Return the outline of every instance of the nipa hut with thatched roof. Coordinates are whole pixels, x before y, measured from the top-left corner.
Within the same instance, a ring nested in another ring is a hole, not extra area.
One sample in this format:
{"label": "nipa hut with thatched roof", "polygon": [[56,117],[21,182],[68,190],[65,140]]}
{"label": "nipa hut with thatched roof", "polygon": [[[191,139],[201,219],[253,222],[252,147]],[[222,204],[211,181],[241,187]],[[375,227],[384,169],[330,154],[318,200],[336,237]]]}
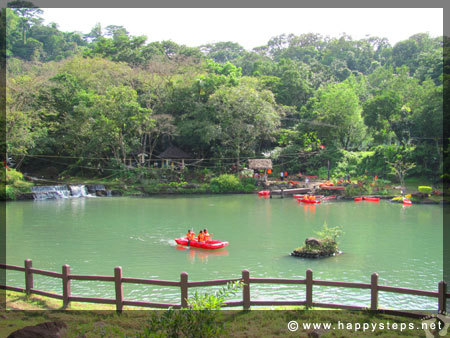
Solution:
{"label": "nipa hut with thatched roof", "polygon": [[175,159],[178,164],[181,159],[181,167],[183,170],[185,166],[184,163],[185,159],[192,159],[191,155],[190,155],[178,148],[174,146],[170,146],[170,147],[160,154],[159,157],[163,160],[165,160],[166,166],[169,167],[169,163],[173,163]]}
{"label": "nipa hut with thatched roof", "polygon": [[272,167],[272,160],[270,159],[250,159],[248,160],[249,164],[249,169],[258,170],[264,170],[264,174],[262,175],[256,176],[259,178],[265,180],[267,180],[267,174],[270,169],[269,173],[271,173]]}

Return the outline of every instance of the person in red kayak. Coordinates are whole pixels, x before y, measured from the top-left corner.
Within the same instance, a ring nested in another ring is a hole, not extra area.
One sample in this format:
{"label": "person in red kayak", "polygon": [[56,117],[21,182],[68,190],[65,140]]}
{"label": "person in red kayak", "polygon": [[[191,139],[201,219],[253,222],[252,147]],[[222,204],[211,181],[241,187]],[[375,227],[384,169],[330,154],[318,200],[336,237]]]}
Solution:
{"label": "person in red kayak", "polygon": [[205,240],[204,233],[203,235],[203,230],[200,230],[199,235],[198,233],[197,241],[200,242],[204,242]]}
{"label": "person in red kayak", "polygon": [[189,240],[195,240],[195,233],[193,231],[189,230],[188,231],[186,235],[186,238]]}
{"label": "person in red kayak", "polygon": [[205,242],[207,242],[211,239],[212,235],[213,234],[209,234],[207,229],[205,228],[203,231],[204,239],[205,237]]}

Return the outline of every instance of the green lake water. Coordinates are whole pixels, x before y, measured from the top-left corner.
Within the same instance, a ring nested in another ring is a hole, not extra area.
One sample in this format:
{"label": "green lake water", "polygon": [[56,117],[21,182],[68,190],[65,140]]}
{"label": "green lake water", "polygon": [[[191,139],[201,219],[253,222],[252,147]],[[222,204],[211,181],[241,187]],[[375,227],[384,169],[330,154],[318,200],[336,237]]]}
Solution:
{"label": "green lake water", "polygon": [[[379,283],[384,285],[436,291],[443,274],[442,240],[443,228],[443,207],[436,205],[415,205],[406,207],[385,201],[375,202],[326,202],[316,206],[304,205],[291,198],[264,199],[254,195],[224,195],[220,196],[187,196],[140,198],[80,198],[40,201],[12,202],[6,203],[6,240],[7,264],[23,266],[25,259],[31,258],[34,268],[60,272],[63,264],[70,264],[72,273],[113,276],[115,266],[122,266],[124,277],[146,278],[178,281],[182,272],[188,272],[190,281],[232,278],[240,277],[242,269],[249,269],[251,277],[284,278],[305,278],[306,270],[312,268],[314,279],[370,283],[370,275],[376,271],[379,275]],[[321,228],[325,221],[329,227],[342,226],[345,233],[340,240],[340,249],[345,253],[335,257],[317,260],[292,257],[290,253]],[[366,306],[370,306],[370,290],[314,286],[314,301]],[[124,299],[180,304],[180,288],[124,284]],[[255,284],[251,285],[251,300],[305,300],[305,286]],[[216,251],[178,247],[173,239],[184,235],[190,227],[197,232],[206,226],[215,239],[231,242],[226,248]],[[379,306],[398,309],[437,309],[437,298],[420,297],[381,292]],[[114,298],[114,286],[112,282],[72,281],[72,296]],[[35,275],[35,289],[62,294],[61,279]],[[7,284],[24,288],[24,272],[7,271]],[[199,288],[200,293],[215,288]]]}

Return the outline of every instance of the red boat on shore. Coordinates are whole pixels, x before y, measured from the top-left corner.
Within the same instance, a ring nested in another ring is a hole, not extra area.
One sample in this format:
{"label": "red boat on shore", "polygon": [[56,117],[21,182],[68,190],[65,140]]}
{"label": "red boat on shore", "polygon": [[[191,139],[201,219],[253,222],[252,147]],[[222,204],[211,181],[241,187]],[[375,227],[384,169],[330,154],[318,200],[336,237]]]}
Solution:
{"label": "red boat on shore", "polygon": [[190,240],[190,241],[185,238],[176,238],[175,240],[177,244],[181,245],[194,247],[206,249],[219,249],[224,247],[228,245],[229,243],[225,241],[209,240],[205,242],[199,242],[196,240]]}
{"label": "red boat on shore", "polygon": [[361,197],[357,197],[353,199],[355,200],[353,201],[357,202],[362,201],[363,198]]}
{"label": "red boat on shore", "polygon": [[364,197],[362,198],[366,201],[379,202],[380,198],[370,197]]}

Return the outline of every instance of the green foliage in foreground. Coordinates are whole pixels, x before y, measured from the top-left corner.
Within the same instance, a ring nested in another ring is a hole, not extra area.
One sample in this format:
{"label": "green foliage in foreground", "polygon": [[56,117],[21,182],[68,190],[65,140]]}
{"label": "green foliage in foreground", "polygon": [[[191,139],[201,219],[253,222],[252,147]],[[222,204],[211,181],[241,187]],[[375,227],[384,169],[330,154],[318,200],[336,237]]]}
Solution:
{"label": "green foliage in foreground", "polygon": [[220,320],[221,314],[220,310],[226,298],[236,293],[242,286],[242,282],[238,281],[233,283],[229,283],[214,294],[205,294],[201,295],[196,291],[193,296],[188,299],[189,310],[176,310],[170,309],[161,315],[155,314],[153,315],[143,333],[137,336],[138,338],[159,337],[171,337],[175,338],[180,337],[216,337],[224,333],[224,321]]}
{"label": "green foliage in foreground", "polygon": [[[27,297],[22,293],[6,291],[6,312],[4,303],[0,305],[2,316],[0,323],[0,337],[6,337],[20,328],[45,322],[60,320],[68,325],[67,338],[92,337],[138,337],[143,334],[143,329],[148,324],[149,316],[157,311],[124,311],[121,315],[117,315],[114,311],[93,311],[107,308],[113,310],[113,306],[109,305],[78,303],[71,303],[71,310],[57,311],[62,308],[62,301],[36,295]],[[274,309],[265,308],[261,311],[222,310],[220,321],[224,323],[226,332],[223,336],[230,337],[273,337],[277,336],[296,337],[306,337],[311,331],[300,326],[298,332],[288,332],[287,323],[292,320],[302,323],[353,323],[368,323],[377,325],[377,330],[358,330],[338,329],[324,333],[324,337],[330,336],[347,337],[395,337],[400,335],[404,337],[412,337],[425,336],[423,330],[387,330],[386,322],[392,323],[412,323],[419,328],[422,320],[397,316],[374,313],[370,311],[323,310],[313,309],[306,310],[302,307],[278,307]],[[384,329],[379,329],[381,323],[386,324]],[[0,295],[4,296],[4,290],[0,290]]]}

